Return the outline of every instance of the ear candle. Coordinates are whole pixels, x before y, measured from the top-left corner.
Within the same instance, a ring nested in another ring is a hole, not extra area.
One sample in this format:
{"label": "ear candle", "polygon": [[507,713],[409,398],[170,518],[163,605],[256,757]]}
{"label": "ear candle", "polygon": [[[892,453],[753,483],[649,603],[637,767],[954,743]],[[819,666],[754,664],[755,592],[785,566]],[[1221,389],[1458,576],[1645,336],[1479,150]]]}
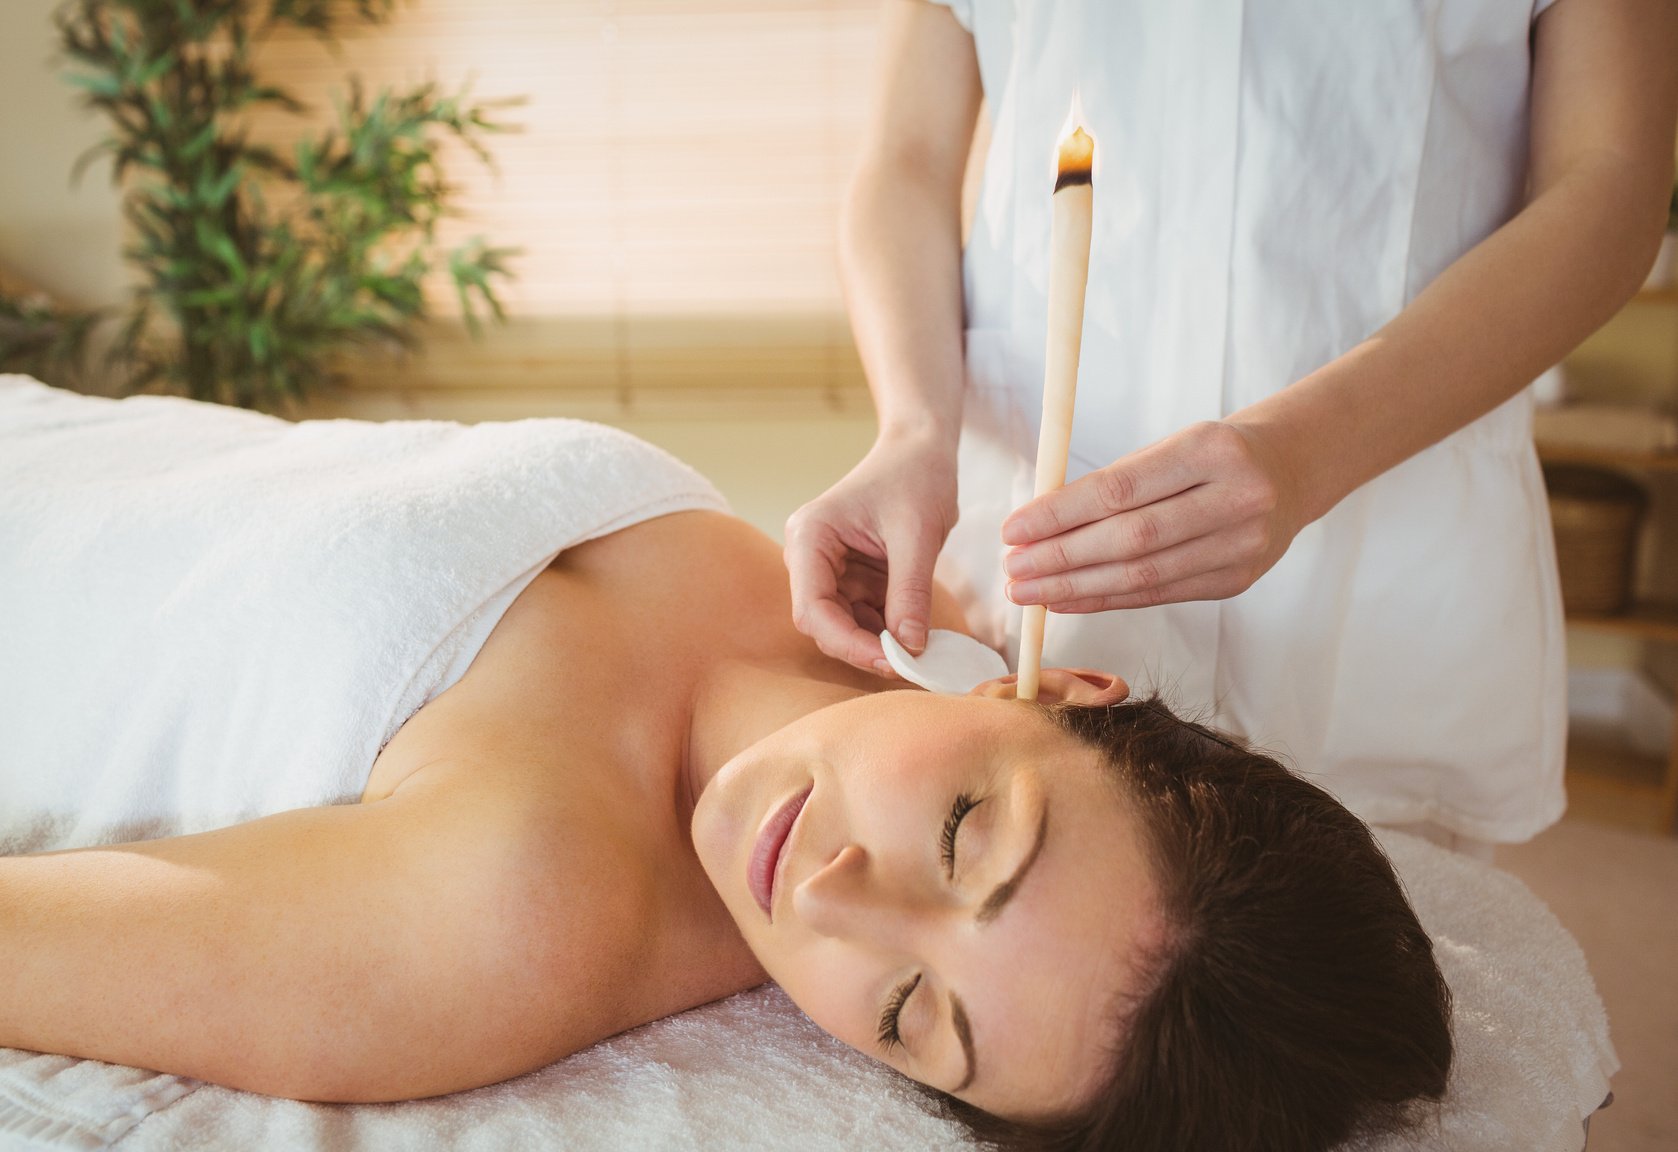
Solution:
{"label": "ear candle", "polygon": [[[1034,500],[1065,484],[1075,399],[1092,228],[1092,172],[1095,141],[1080,127],[1076,127],[1059,144],[1057,179],[1052,197],[1051,255],[1042,418],[1036,462]],[[1016,698],[1035,701],[1038,693],[1047,609],[1042,605],[1028,605],[1023,610]]]}

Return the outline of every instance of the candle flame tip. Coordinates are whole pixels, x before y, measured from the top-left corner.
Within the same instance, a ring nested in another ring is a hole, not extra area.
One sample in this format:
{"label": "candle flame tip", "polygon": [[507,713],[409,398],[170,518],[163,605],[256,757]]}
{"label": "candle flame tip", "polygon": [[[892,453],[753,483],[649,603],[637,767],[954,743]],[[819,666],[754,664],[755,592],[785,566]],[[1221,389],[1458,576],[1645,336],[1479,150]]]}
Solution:
{"label": "candle flame tip", "polygon": [[1081,183],[1090,181],[1093,166],[1095,147],[1094,139],[1079,125],[1063,138],[1059,146],[1057,172],[1057,187],[1070,183]]}

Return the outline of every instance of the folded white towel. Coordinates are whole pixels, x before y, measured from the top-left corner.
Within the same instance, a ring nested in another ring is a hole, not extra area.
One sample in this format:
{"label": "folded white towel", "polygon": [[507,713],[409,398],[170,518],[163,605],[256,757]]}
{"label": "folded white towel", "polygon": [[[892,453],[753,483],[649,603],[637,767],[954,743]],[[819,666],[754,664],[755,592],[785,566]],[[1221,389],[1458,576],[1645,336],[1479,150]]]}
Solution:
{"label": "folded white towel", "polygon": [[670,511],[726,507],[710,483],[663,451],[615,429],[567,419],[467,426],[438,422],[289,421],[171,398],[91,399],[11,376],[0,382],[0,854],[142,839],[220,827],[291,808],[357,800],[378,750],[410,714],[459,675],[515,593],[565,547]]}

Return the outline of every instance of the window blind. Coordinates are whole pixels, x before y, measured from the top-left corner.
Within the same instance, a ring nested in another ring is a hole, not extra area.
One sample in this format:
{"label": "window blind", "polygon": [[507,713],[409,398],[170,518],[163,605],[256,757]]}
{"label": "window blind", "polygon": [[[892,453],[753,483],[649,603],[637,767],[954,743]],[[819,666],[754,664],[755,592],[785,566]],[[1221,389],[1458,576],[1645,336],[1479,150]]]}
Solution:
{"label": "window blind", "polygon": [[[465,215],[445,222],[441,239],[452,246],[475,234],[523,250],[504,296],[514,321],[471,343],[451,321],[433,321],[425,355],[409,363],[356,365],[354,387],[408,390],[527,389],[607,390],[626,400],[651,389],[804,390],[846,404],[867,398],[843,313],[834,248],[841,197],[859,147],[872,89],[879,0],[418,0],[380,26],[345,25],[334,49],[303,33],[278,35],[263,48],[258,70],[311,105],[310,128],[327,123],[352,71],[371,89],[436,80],[448,91],[467,83],[480,99],[523,98],[502,116],[521,128],[490,140],[497,171],[489,172],[462,147],[448,153],[446,169]],[[301,133],[295,118],[267,118],[260,133],[283,145]],[[436,315],[453,314],[452,294],[441,275],[427,287]]]}

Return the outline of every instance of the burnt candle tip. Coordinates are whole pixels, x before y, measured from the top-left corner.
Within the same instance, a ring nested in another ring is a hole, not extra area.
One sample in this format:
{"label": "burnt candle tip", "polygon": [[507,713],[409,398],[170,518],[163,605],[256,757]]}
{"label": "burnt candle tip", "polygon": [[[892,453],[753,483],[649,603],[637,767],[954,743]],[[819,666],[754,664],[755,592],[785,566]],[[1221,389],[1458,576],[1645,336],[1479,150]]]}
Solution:
{"label": "burnt candle tip", "polygon": [[1064,187],[1091,183],[1094,149],[1094,139],[1079,126],[1060,142],[1058,157],[1056,192]]}

